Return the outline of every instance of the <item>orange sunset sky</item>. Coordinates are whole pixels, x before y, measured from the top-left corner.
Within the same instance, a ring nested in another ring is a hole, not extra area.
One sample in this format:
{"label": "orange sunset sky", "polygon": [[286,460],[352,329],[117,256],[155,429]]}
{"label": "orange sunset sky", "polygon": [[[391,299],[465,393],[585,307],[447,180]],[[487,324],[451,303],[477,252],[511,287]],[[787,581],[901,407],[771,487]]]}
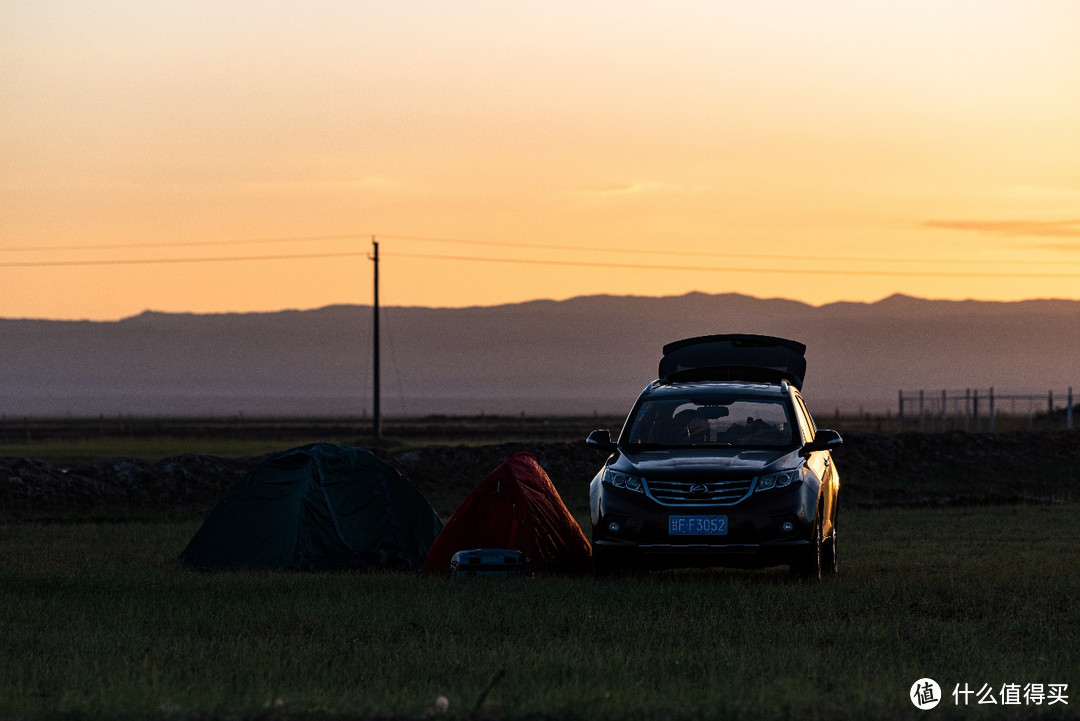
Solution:
{"label": "orange sunset sky", "polygon": [[208,312],[274,310],[371,301],[370,238],[380,240],[382,301],[386,305],[468,306],[601,293],[647,295],[735,292],[810,302],[873,301],[897,292],[932,298],[1080,298],[1080,3],[1069,0],[726,2],[421,2],[196,0],[191,2],[4,0],[0,9],[0,317],[116,319],[146,310]]}

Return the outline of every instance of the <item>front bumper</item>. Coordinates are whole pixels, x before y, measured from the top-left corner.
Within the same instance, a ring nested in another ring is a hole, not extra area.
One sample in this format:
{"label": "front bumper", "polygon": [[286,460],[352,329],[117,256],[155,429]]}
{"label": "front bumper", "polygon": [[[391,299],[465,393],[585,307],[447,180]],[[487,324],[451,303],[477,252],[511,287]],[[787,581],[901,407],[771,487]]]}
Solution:
{"label": "front bumper", "polygon": [[594,558],[601,562],[620,567],[656,570],[676,568],[715,567],[748,568],[761,568],[788,564],[809,546],[809,541],[796,541],[761,544],[647,544],[623,543],[599,539],[593,541]]}
{"label": "front bumper", "polygon": [[[595,487],[591,495],[594,554],[599,561],[625,567],[662,568],[722,566],[753,568],[788,564],[811,543],[817,494],[810,484],[800,482],[787,488],[756,493],[733,505],[662,505],[642,494],[606,486]],[[677,515],[727,516],[727,531],[725,535],[672,535],[669,531],[669,517]]]}

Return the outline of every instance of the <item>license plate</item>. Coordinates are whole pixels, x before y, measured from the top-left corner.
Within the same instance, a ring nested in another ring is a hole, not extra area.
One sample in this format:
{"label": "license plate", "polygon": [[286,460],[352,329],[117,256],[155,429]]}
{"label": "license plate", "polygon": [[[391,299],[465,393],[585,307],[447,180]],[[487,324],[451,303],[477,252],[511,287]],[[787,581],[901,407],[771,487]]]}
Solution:
{"label": "license plate", "polygon": [[728,535],[728,521],[727,516],[721,515],[719,516],[669,516],[669,535]]}

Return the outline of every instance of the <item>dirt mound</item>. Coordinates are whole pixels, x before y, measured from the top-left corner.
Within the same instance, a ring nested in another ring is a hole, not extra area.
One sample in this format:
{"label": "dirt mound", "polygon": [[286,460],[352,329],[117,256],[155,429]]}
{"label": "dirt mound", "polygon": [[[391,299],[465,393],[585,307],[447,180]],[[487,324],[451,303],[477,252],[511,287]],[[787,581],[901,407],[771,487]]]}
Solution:
{"label": "dirt mound", "polygon": [[[130,513],[204,513],[212,509],[227,488],[237,481],[261,458],[229,458],[190,454],[170,457],[153,464],[140,459],[121,457],[104,459],[63,470],[38,459],[0,458],[0,518],[83,517],[109,518]],[[433,446],[392,454],[375,452],[403,472],[443,516],[447,518],[471,490],[494,468],[519,451],[532,453],[552,478],[570,509],[576,512],[588,509],[588,483],[606,455],[581,443],[527,442],[472,446]]]}
{"label": "dirt mound", "polygon": [[[1071,502],[1080,500],[1080,434],[1071,431],[995,434],[950,433],[885,435],[846,433],[844,445],[835,454],[842,481],[841,501],[848,507],[1035,502]],[[167,458],[153,464],[134,458],[110,458],[63,470],[37,459],[0,458],[0,519],[64,517],[124,517],[134,514],[206,513],[216,503],[227,488],[241,478],[259,458],[224,458],[190,454]],[[519,442],[488,445],[432,446],[391,454],[376,452],[404,473],[445,519],[490,471],[515,453],[525,451],[536,456],[572,512],[582,514],[588,511],[588,483],[606,459],[604,453],[579,442]]]}
{"label": "dirt mound", "polygon": [[249,458],[234,459],[187,454],[168,458],[153,464],[140,459],[123,457],[104,459],[67,469],[59,469],[39,459],[0,458],[0,518],[33,518],[86,513],[94,517],[110,516],[131,511],[153,512],[184,512],[206,507],[217,500],[228,486],[240,479],[257,460]]}
{"label": "dirt mound", "polygon": [[844,504],[865,507],[896,505],[1074,502],[1080,499],[1080,435],[1075,431],[1047,431],[991,434],[956,432],[884,435],[849,433],[844,435],[844,445],[835,454],[843,485]]}

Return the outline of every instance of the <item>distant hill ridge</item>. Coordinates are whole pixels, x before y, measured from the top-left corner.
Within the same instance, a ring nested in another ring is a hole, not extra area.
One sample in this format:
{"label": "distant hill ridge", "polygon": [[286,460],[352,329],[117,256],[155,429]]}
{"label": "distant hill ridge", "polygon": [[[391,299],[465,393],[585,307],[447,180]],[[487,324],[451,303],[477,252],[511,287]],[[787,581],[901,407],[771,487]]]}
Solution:
{"label": "distant hill ridge", "polygon": [[[806,394],[819,413],[836,408],[878,410],[895,407],[897,390],[985,388],[993,386],[1003,392],[1044,392],[1080,386],[1080,300],[1034,300],[1017,302],[941,301],[894,295],[873,303],[844,302],[815,306],[791,300],[730,294],[691,293],[672,297],[598,295],[468,308],[384,307],[382,313],[382,392],[384,413],[414,415],[432,413],[623,413],[643,386],[654,378],[662,344],[684,337],[727,332],[768,334],[797,339],[808,346]],[[371,412],[371,306],[334,305],[316,309],[273,312],[205,314],[146,312],[116,322],[0,319],[0,415],[362,414]]]}

